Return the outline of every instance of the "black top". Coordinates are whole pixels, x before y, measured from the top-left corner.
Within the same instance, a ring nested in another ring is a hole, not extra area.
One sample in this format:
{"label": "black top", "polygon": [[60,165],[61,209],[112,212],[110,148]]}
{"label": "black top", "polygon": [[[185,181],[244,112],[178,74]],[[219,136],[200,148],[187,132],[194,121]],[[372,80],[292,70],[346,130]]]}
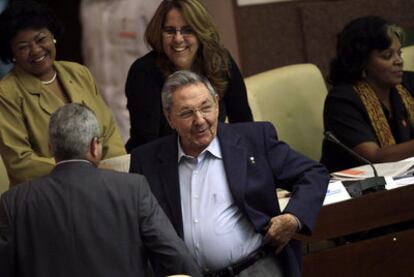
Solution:
{"label": "black top", "polygon": [[[368,113],[352,85],[340,85],[333,88],[329,93],[325,101],[324,114],[324,127],[326,131],[330,131],[343,143],[351,149],[361,143],[371,141],[375,142],[379,144],[374,130],[371,124]],[[390,100],[393,111],[392,114],[383,106],[384,112],[390,126],[393,135],[397,144],[414,138],[414,129],[401,99],[396,89],[392,89],[390,95]],[[362,163],[334,143],[325,140],[323,143],[321,162],[326,165],[330,172],[336,171],[361,165]],[[414,93],[414,72],[404,72],[402,85],[413,95]]]}
{"label": "black top", "polygon": [[[126,144],[126,148],[128,152],[140,145],[171,133],[172,131],[163,115],[161,99],[161,90],[165,80],[163,75],[156,63],[156,53],[153,51],[136,60],[132,65],[129,71],[126,83],[126,87],[127,107],[129,111],[131,124],[130,134],[130,138]],[[246,88],[239,69],[230,55],[230,78],[224,96],[220,102],[219,120],[222,122],[228,117],[229,122],[244,122],[253,120],[252,114],[247,99]]]}

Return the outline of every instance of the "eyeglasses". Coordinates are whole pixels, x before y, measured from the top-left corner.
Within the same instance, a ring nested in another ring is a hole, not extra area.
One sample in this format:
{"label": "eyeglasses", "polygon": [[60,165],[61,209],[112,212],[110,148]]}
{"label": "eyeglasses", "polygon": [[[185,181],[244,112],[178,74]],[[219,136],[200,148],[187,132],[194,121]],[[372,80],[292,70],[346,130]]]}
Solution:
{"label": "eyeglasses", "polygon": [[177,113],[177,114],[180,118],[185,119],[193,118],[197,113],[198,112],[200,112],[202,116],[207,116],[213,113],[214,111],[215,105],[212,103],[206,103],[201,106],[202,107],[190,109],[189,107],[187,110],[187,108]]}
{"label": "eyeglasses", "polygon": [[52,36],[41,32],[42,33],[37,34],[31,41],[18,43],[16,47],[16,51],[20,54],[28,54],[33,48],[33,43],[41,47],[46,46],[47,46],[52,43],[55,43],[56,41]]}
{"label": "eyeglasses", "polygon": [[185,26],[181,28],[169,27],[165,27],[162,29],[162,33],[165,37],[169,37],[176,36],[178,32],[179,33],[184,37],[195,35],[195,34],[194,30],[190,27],[189,26]]}

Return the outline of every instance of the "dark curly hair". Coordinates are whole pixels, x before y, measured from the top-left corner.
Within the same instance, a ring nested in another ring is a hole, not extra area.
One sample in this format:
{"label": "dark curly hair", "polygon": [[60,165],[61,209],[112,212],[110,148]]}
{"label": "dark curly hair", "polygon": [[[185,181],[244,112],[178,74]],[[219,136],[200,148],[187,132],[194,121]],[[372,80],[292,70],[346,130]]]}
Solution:
{"label": "dark curly hair", "polygon": [[346,84],[353,84],[362,79],[362,75],[371,53],[375,50],[381,51],[387,49],[392,44],[391,34],[395,34],[402,43],[404,38],[401,28],[383,18],[376,16],[366,16],[354,20],[349,23],[338,36],[336,51],[336,57],[331,61],[328,82],[333,85]]}
{"label": "dark curly hair", "polygon": [[56,39],[59,39],[62,32],[62,23],[57,19],[46,5],[33,1],[25,1],[21,0],[11,2],[5,10],[0,15],[0,59],[6,63],[12,61],[13,56],[10,44],[11,40],[16,36],[19,31],[32,28],[38,29],[42,28],[46,28],[53,34]]}

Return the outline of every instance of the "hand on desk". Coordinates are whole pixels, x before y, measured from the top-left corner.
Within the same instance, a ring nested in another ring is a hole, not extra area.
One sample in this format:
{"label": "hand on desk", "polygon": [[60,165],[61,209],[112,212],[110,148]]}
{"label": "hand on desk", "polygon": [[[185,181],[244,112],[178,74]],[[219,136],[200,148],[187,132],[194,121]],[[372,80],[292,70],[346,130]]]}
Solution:
{"label": "hand on desk", "polygon": [[265,244],[269,244],[276,247],[276,253],[279,253],[295,234],[298,229],[298,222],[295,217],[291,214],[287,214],[289,213],[272,217],[268,225],[267,230],[264,239]]}

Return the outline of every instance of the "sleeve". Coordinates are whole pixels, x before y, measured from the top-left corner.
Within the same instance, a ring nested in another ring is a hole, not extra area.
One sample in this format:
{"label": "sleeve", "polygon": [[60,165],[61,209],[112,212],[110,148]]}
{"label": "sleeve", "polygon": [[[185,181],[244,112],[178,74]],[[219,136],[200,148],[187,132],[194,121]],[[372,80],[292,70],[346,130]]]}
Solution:
{"label": "sleeve", "polygon": [[152,67],[148,64],[137,60],[131,67],[128,73],[125,90],[126,90],[127,106],[130,116],[131,129],[130,130],[130,138],[126,146],[128,152],[140,145],[153,140],[160,136],[160,128],[162,112],[161,101],[161,85],[157,80],[157,72],[152,72],[155,74],[151,74],[151,70],[144,67]]}
{"label": "sleeve", "polygon": [[176,274],[187,274],[193,276],[201,276],[200,270],[193,259],[190,255],[183,241],[179,238],[167,217],[164,213],[150,190],[146,179],[142,177],[139,188],[138,204],[139,210],[139,220],[141,236],[144,244],[150,253],[150,260],[154,270],[158,276],[162,276]]}
{"label": "sleeve", "polygon": [[223,100],[226,108],[228,119],[230,123],[241,122],[253,121],[252,113],[248,103],[246,87],[243,78],[239,69],[237,65],[229,53],[230,65],[230,76],[228,84]]}
{"label": "sleeve", "polygon": [[314,226],[325,196],[330,176],[328,172],[324,166],[294,151],[286,143],[276,140],[277,136],[276,131],[271,123],[266,123],[264,130],[264,135],[266,148],[268,159],[272,169],[276,184],[280,187],[291,192],[291,198],[283,213],[290,213],[297,217],[302,226],[301,233],[310,234]]}
{"label": "sleeve", "polygon": [[3,194],[0,200],[0,276],[5,277],[9,277],[16,276],[16,272],[14,270],[16,265],[14,259],[15,255],[14,250],[14,241],[11,220],[8,211],[8,207],[6,203],[6,194]]}
{"label": "sleeve", "polygon": [[[12,186],[19,183],[49,174],[55,164],[55,162],[53,158],[42,157],[36,154],[32,148],[30,143],[27,129],[25,123],[22,99],[19,96],[11,97],[0,90],[0,113],[2,118],[0,121],[0,149]],[[45,140],[47,139],[47,135],[45,135]]]}
{"label": "sleeve", "polygon": [[361,143],[371,141],[376,142],[376,136],[371,124],[367,113],[360,99],[351,86],[344,86],[342,87],[333,88],[329,93],[325,101],[324,112],[324,125],[325,131],[330,131],[343,143],[349,147],[352,148]]}
{"label": "sleeve", "polygon": [[126,153],[119,131],[114,119],[112,113],[106,104],[102,97],[97,88],[96,83],[92,75],[88,69],[84,67],[89,80],[93,87],[93,91],[95,99],[95,104],[100,113],[96,113],[99,121],[103,127],[103,130],[101,130],[104,141],[103,142],[103,159],[125,155]]}
{"label": "sleeve", "polygon": [[131,152],[130,159],[130,165],[129,172],[132,173],[136,173],[143,174],[143,173],[142,169],[141,164],[139,161],[139,155],[136,150],[135,150]]}

